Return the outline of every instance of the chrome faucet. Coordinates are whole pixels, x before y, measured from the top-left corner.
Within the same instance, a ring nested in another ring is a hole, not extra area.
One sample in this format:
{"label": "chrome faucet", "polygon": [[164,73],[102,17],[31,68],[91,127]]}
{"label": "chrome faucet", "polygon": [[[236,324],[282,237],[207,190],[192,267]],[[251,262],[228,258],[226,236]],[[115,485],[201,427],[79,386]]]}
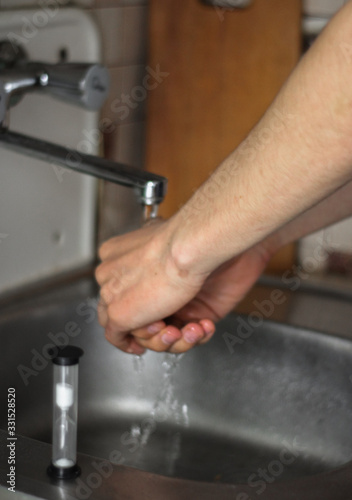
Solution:
{"label": "chrome faucet", "polygon": [[159,204],[165,197],[167,186],[167,179],[161,176],[99,157],[93,155],[85,154],[73,149],[18,133],[10,131],[5,124],[8,110],[19,102],[24,94],[31,92],[38,92],[45,93],[90,110],[99,110],[107,96],[109,87],[109,76],[106,68],[97,64],[62,63],[51,64],[28,62],[23,52],[18,48],[15,52],[8,41],[0,42],[0,146],[31,157],[58,165],[121,185],[134,188],[141,203],[146,206],[154,206]]}

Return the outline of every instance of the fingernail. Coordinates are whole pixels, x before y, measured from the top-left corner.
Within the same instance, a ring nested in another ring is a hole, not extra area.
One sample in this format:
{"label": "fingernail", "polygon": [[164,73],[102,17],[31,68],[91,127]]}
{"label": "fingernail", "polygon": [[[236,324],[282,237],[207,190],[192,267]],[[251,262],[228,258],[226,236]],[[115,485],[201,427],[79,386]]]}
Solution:
{"label": "fingernail", "polygon": [[148,326],[147,329],[148,333],[153,334],[159,333],[162,329],[164,325],[163,324],[159,322],[160,323],[154,323]]}
{"label": "fingernail", "polygon": [[184,339],[187,343],[194,343],[198,341],[199,339],[199,334],[195,331],[193,327],[188,327],[183,331],[183,335]]}
{"label": "fingernail", "polygon": [[177,339],[175,335],[175,332],[166,330],[161,336],[161,339],[164,344],[169,345],[173,344]]}
{"label": "fingernail", "polygon": [[210,324],[206,321],[202,322],[200,322],[204,330],[207,337],[212,334],[214,333],[214,328],[212,324]]}
{"label": "fingernail", "polygon": [[161,336],[161,338],[162,342],[167,345],[169,345],[173,344],[175,340],[173,336],[172,338],[168,333],[166,333]]}

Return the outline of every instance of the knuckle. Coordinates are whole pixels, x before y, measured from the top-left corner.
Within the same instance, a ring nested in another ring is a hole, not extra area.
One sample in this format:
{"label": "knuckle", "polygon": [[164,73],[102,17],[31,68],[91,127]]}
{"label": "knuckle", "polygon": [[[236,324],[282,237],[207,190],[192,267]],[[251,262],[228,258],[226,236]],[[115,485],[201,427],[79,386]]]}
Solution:
{"label": "knuckle", "polygon": [[107,312],[110,322],[110,323],[114,325],[114,327],[120,331],[129,331],[130,329],[127,325],[125,320],[124,313],[122,308],[118,306],[118,303],[114,302],[111,301],[107,307]]}
{"label": "knuckle", "polygon": [[118,278],[112,278],[109,282],[107,286],[109,287],[110,292],[114,295],[119,293],[120,292],[122,283],[121,282]]}
{"label": "knuckle", "polygon": [[106,274],[105,269],[103,265],[104,264],[100,264],[95,270],[95,277],[98,283],[101,284],[104,280]]}
{"label": "knuckle", "polygon": [[102,260],[104,260],[107,256],[109,254],[110,244],[110,240],[108,240],[101,245],[98,251],[99,258]]}
{"label": "knuckle", "polygon": [[110,285],[105,285],[101,288],[100,295],[102,300],[105,305],[110,305],[113,299],[113,294],[109,286]]}

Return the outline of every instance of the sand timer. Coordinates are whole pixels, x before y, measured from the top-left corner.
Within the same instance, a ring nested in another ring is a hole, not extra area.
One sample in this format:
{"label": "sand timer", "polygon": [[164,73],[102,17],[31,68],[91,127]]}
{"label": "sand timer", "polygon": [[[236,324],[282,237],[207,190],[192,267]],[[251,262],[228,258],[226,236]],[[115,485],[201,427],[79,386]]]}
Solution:
{"label": "sand timer", "polygon": [[83,354],[83,350],[74,346],[67,346],[59,350],[58,354],[52,359],[53,363],[53,429],[52,460],[48,470],[48,474],[59,479],[63,479],[75,477],[80,474],[80,469],[76,462],[77,434],[77,418],[78,374],[79,359]]}

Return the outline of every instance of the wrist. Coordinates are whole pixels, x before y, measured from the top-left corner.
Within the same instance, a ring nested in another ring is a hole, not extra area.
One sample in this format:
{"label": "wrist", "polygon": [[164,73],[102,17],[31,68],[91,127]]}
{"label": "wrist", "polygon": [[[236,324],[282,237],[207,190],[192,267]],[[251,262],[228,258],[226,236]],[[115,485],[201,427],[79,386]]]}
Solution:
{"label": "wrist", "polygon": [[208,261],[210,256],[206,250],[206,246],[201,242],[202,238],[202,231],[196,231],[189,222],[182,210],[174,215],[169,221],[169,234],[168,257],[170,264],[177,272],[179,276],[186,277],[195,282],[203,282],[213,269]]}

